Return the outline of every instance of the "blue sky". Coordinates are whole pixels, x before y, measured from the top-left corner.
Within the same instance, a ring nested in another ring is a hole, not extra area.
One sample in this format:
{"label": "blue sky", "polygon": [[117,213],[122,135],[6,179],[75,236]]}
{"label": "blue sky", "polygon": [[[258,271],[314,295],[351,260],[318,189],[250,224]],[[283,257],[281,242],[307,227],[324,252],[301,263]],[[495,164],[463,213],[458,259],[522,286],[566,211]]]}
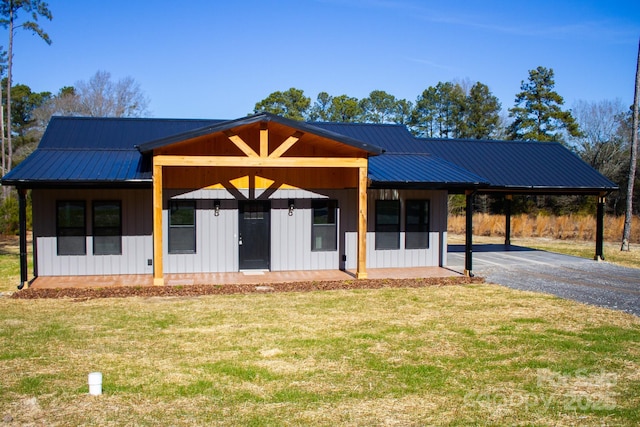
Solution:
{"label": "blue sky", "polygon": [[[636,60],[640,30],[640,1],[572,1],[554,0],[520,1],[316,0],[246,1],[194,0],[188,1],[162,0],[48,0],[54,19],[40,22],[53,41],[50,46],[29,33],[20,30],[15,41],[14,83],[25,83],[36,91],[53,91],[91,77],[98,69],[110,72],[115,79],[131,75],[150,98],[150,116],[157,117],[234,119],[252,112],[255,104],[271,92],[296,87],[314,100],[319,91],[363,98],[376,88],[413,102],[423,90],[440,82],[466,79],[485,83],[500,100],[504,110],[511,108],[522,81],[527,79],[529,70],[542,66],[555,70],[556,89],[569,109],[578,100],[620,99],[626,105],[632,105]],[[6,47],[7,30],[0,30],[0,43]]]}

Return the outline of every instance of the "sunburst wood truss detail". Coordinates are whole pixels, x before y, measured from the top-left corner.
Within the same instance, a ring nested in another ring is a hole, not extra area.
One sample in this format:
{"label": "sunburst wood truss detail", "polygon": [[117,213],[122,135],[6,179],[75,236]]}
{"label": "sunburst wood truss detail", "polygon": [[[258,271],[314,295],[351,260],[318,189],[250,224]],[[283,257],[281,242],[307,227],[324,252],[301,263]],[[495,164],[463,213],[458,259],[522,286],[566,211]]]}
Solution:
{"label": "sunburst wood truss detail", "polygon": [[302,132],[296,132],[288,138],[273,151],[269,156],[269,158],[279,158],[288,150],[295,144],[297,143],[303,134]]}
{"label": "sunburst wood truss detail", "polygon": [[304,134],[303,132],[297,131],[281,143],[273,152],[269,153],[269,132],[267,126],[263,125],[260,130],[259,139],[259,154],[238,135],[230,131],[225,131],[224,133],[227,138],[248,157],[263,158],[269,158],[273,159],[282,157],[289,149],[297,143]]}
{"label": "sunburst wood truss detail", "polygon": [[239,136],[229,131],[226,131],[225,134],[229,140],[230,140],[244,153],[249,157],[259,157],[257,153]]}

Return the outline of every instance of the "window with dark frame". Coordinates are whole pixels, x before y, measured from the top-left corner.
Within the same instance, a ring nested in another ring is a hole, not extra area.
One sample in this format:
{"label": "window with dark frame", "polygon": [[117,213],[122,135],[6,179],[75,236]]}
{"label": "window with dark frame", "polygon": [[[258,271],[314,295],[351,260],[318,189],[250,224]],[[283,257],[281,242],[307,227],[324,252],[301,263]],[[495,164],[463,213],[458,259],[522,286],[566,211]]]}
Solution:
{"label": "window with dark frame", "polygon": [[177,254],[196,253],[196,222],[195,215],[196,205],[195,201],[169,201],[169,233],[168,237],[169,253]]}
{"label": "window with dark frame", "polygon": [[399,249],[400,245],[400,200],[377,200],[375,206],[375,249]]}
{"label": "window with dark frame", "polygon": [[407,200],[405,203],[405,249],[424,249],[429,248],[429,200]]}
{"label": "window with dark frame", "polygon": [[121,213],[121,201],[93,201],[93,251],[94,255],[122,255],[122,236]]}
{"label": "window with dark frame", "polygon": [[337,200],[312,200],[313,219],[311,240],[312,246],[312,251],[337,251]]}
{"label": "window with dark frame", "polygon": [[86,255],[86,205],[84,201],[58,201],[56,205],[56,221],[57,255]]}

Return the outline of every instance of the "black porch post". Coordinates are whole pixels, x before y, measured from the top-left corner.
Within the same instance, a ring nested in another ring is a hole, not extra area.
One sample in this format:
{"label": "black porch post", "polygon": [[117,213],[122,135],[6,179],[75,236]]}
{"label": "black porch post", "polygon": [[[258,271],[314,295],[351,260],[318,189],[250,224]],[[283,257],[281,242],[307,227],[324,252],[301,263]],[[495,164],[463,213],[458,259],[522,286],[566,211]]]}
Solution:
{"label": "black porch post", "polygon": [[506,195],[505,198],[505,245],[508,246],[512,243],[510,241],[511,225],[511,207],[512,195]]}
{"label": "black porch post", "polygon": [[605,202],[605,196],[599,196],[597,206],[596,231],[596,242],[595,255],[594,260],[599,261],[604,260],[604,224]]}
{"label": "black porch post", "polygon": [[466,228],[465,251],[465,269],[464,273],[466,276],[473,277],[472,268],[472,250],[473,242],[472,244],[473,212],[473,191],[466,191]]}
{"label": "black porch post", "polygon": [[20,257],[20,284],[18,285],[18,289],[22,289],[27,281],[27,244],[26,209],[26,189],[18,188],[19,204],[19,235]]}

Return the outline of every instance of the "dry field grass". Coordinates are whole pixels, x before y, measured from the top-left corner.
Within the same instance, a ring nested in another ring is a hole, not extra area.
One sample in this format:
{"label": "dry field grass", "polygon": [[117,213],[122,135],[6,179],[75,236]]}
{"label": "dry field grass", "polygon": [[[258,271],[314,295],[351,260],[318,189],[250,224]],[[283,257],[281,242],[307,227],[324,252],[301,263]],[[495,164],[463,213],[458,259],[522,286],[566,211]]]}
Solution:
{"label": "dry field grass", "polygon": [[[87,300],[0,300],[0,417],[17,425],[466,425],[638,425],[640,418],[640,320],[634,316],[542,295],[510,290],[492,285],[439,286],[417,289],[391,289],[215,296],[188,298],[139,298]],[[87,375],[95,370],[104,373],[104,395],[88,396]]]}
{"label": "dry field grass", "polygon": [[[595,241],[596,222],[594,217],[577,215],[555,216],[543,215],[533,216],[523,214],[511,216],[511,237],[522,238],[529,238],[540,237],[560,240]],[[476,213],[473,218],[473,227],[474,235],[483,236],[505,236],[505,217],[501,215],[495,215]],[[605,234],[605,241],[612,242],[621,242],[624,223],[624,217],[605,216],[604,230]],[[455,234],[465,234],[465,216],[450,216],[448,220],[448,231]],[[633,217],[631,231],[631,243],[640,244],[640,217]]]}

